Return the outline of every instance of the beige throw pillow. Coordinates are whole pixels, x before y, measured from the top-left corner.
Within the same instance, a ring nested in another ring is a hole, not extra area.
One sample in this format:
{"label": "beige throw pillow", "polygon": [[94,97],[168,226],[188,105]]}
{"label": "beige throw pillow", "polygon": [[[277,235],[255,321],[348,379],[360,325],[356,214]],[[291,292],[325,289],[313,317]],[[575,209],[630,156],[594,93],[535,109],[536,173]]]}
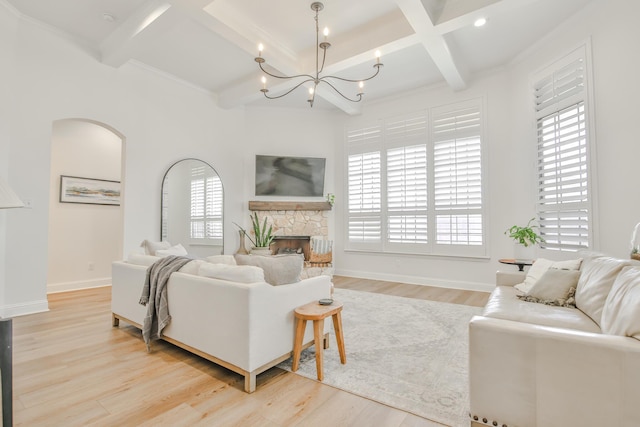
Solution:
{"label": "beige throw pillow", "polygon": [[528,270],[524,282],[515,286],[515,288],[525,293],[529,292],[533,286],[542,276],[548,269],[552,268],[564,270],[579,270],[582,262],[582,258],[562,261],[553,261],[539,257]]}
{"label": "beige throw pillow", "polygon": [[525,295],[518,297],[526,301],[558,306],[575,307],[575,300],[573,298],[580,274],[579,270],[568,270],[549,268]]}
{"label": "beige throw pillow", "polygon": [[144,248],[145,254],[150,255],[156,255],[156,250],[165,250],[170,248],[171,244],[166,241],[157,242],[145,240],[139,245]]}
{"label": "beige throw pillow", "polygon": [[299,282],[301,273],[303,268],[304,260],[302,256],[298,255],[263,256],[255,255],[247,255],[235,254],[237,265],[251,265],[259,267],[263,269],[266,282],[272,285],[281,285]]}
{"label": "beige throw pillow", "polygon": [[640,340],[640,268],[636,267],[625,267],[617,277],[607,298],[603,310],[601,324],[603,333],[608,334],[626,336]]}

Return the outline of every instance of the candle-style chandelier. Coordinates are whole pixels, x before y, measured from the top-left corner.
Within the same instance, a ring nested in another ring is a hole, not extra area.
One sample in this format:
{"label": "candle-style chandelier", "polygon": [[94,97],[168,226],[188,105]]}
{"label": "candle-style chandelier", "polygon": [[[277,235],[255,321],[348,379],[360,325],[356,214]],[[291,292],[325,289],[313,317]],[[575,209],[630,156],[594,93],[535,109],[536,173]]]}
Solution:
{"label": "candle-style chandelier", "polygon": [[[269,76],[279,79],[304,79],[293,87],[281,95],[273,96],[268,95],[269,90],[266,86],[266,78],[264,75],[261,80],[263,85],[261,91],[267,99],[276,99],[284,97],[306,83],[313,82],[313,87],[309,87],[309,96],[308,101],[311,107],[313,107],[317,86],[321,83],[325,83],[346,100],[353,102],[361,102],[363,93],[364,81],[370,80],[377,76],[380,70],[383,65],[380,61],[380,51],[375,51],[376,63],[372,66],[377,70],[370,77],[362,79],[349,79],[332,75],[320,76],[324,68],[327,50],[331,45],[327,40],[329,30],[325,26],[324,33],[324,41],[319,43],[319,28],[318,17],[319,11],[323,10],[324,6],[322,2],[313,2],[310,7],[315,12],[316,34],[316,70],[315,75],[306,74],[302,74],[291,76],[273,74],[265,69],[262,65],[267,61],[262,57],[263,45],[259,44],[259,55],[255,59],[262,71]],[[358,92],[355,98],[351,98],[345,95],[328,80],[333,79],[358,84]],[[322,49],[322,61],[320,65],[320,49]]]}

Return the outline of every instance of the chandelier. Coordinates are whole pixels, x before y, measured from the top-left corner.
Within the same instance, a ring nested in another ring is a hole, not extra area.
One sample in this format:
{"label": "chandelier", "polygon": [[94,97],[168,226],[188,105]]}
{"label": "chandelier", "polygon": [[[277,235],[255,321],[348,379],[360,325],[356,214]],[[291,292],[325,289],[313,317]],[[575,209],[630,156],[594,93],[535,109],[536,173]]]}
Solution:
{"label": "chandelier", "polygon": [[[321,76],[325,64],[327,49],[332,46],[327,40],[329,30],[325,27],[323,34],[324,38],[324,42],[319,42],[319,31],[318,14],[324,7],[323,3],[319,2],[313,2],[310,7],[315,12],[316,34],[316,68],[315,75],[307,74],[302,74],[290,76],[274,74],[266,70],[263,66],[267,61],[261,56],[264,48],[260,43],[258,48],[259,54],[255,59],[263,73],[274,78],[286,80],[291,79],[304,79],[281,95],[273,96],[268,95],[269,90],[266,86],[267,79],[264,75],[261,80],[263,85],[261,91],[267,99],[276,99],[284,97],[306,83],[312,82],[313,86],[309,88],[309,96],[308,101],[311,107],[313,107],[317,87],[320,83],[324,83],[345,99],[352,102],[361,102],[363,93],[364,81],[370,80],[377,76],[380,70],[383,65],[380,61],[380,51],[375,52],[376,62],[373,66],[376,70],[370,77],[362,79],[349,79],[337,76],[329,75]],[[353,83],[358,84],[358,92],[354,98],[345,95],[329,80],[332,79]],[[322,49],[322,60],[320,64],[320,49]]]}

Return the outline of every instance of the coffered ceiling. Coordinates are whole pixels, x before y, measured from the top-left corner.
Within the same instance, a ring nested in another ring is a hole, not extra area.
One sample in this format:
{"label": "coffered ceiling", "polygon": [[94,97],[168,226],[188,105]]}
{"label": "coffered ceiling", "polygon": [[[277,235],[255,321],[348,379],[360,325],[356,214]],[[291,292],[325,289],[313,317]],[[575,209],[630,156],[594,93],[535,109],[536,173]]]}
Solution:
{"label": "coffered ceiling", "polygon": [[[266,100],[261,93],[260,73],[254,60],[259,42],[265,46],[263,55],[274,72],[288,74],[313,74],[315,70],[315,30],[314,13],[308,0],[13,0],[0,0],[0,3],[24,19],[35,21],[61,33],[99,61],[116,68],[132,60],[215,94],[221,107],[230,108],[246,105],[263,105],[308,108],[307,92],[302,88],[279,100]],[[346,101],[327,87],[319,86],[314,108],[337,109],[356,115],[367,101],[427,85],[444,82],[454,90],[461,90],[473,84],[475,75],[506,64],[593,0],[325,0],[319,18],[320,28],[329,27],[331,47],[328,51],[325,72],[355,79],[374,73],[374,52],[380,49],[384,65],[378,77],[366,83],[363,102],[356,104]],[[293,85],[269,80],[270,94],[277,95]],[[487,19],[486,25],[477,29],[472,23],[482,17]],[[349,86],[344,93],[352,97],[358,90]]]}

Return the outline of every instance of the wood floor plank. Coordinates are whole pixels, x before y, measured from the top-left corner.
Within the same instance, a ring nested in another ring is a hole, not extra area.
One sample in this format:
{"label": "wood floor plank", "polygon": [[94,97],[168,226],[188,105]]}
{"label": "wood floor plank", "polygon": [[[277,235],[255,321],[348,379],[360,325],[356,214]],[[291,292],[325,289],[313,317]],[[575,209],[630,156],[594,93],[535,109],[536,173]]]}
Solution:
{"label": "wood floor plank", "polygon": [[[425,419],[276,368],[269,369],[258,376],[256,393],[248,394],[243,391],[243,377],[235,373],[163,341],[154,343],[152,353],[147,352],[139,329],[122,322],[119,328],[111,327],[110,286],[86,290],[49,294],[49,312],[13,318],[14,400],[14,426],[199,426],[225,426],[304,427],[384,425],[390,427],[434,427],[438,424]],[[489,295],[485,293],[335,276],[335,287],[483,307]]]}

